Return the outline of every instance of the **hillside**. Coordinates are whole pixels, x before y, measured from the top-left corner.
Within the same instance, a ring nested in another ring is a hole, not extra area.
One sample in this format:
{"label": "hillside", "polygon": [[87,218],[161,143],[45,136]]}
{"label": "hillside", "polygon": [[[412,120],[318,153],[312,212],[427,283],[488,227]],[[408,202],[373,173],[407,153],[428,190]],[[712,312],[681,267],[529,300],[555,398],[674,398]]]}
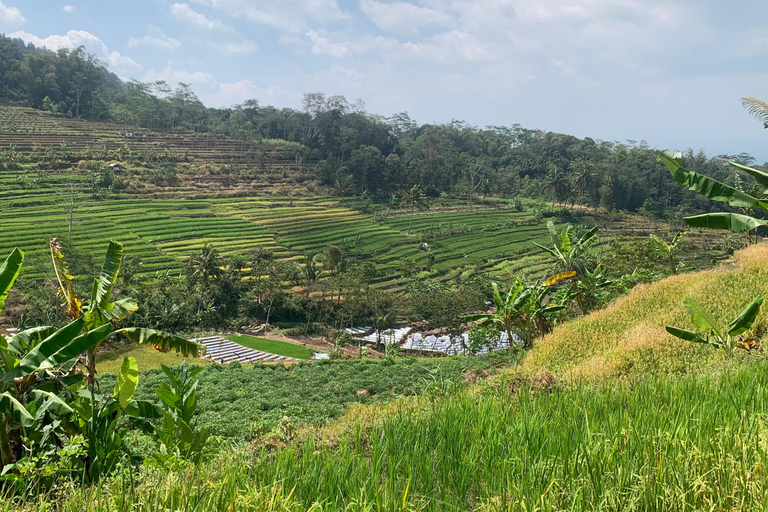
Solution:
{"label": "hillside", "polygon": [[[646,378],[651,375],[695,374],[738,364],[738,361],[725,362],[722,352],[711,347],[686,342],[670,336],[664,329],[666,325],[694,329],[681,301],[686,297],[695,298],[722,326],[731,321],[758,294],[768,295],[768,244],[759,244],[737,252],[733,261],[713,270],[673,276],[652,284],[639,285],[627,296],[617,300],[607,308],[559,326],[550,334],[538,341],[525,360],[523,367],[527,372],[551,371],[560,379],[579,381],[595,381]],[[758,318],[755,330],[764,332],[768,318],[768,312],[764,309]]]}

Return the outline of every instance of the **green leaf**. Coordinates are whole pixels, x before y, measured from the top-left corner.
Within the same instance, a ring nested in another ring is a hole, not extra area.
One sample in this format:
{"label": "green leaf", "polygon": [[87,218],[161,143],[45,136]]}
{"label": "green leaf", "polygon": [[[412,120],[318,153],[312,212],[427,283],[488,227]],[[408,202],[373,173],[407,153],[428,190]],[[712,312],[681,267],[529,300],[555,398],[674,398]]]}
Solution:
{"label": "green leaf", "polygon": [[114,387],[113,398],[117,399],[124,410],[126,409],[138,385],[139,377],[138,365],[134,357],[125,357],[124,359]]}
{"label": "green leaf", "polygon": [[759,170],[736,163],[731,161],[729,164],[751,175],[764,189],[763,193],[768,192],[768,174]]}
{"label": "green leaf", "polygon": [[20,361],[18,366],[4,376],[3,380],[7,382],[9,378],[14,378],[29,374],[38,370],[54,367],[78,356],[96,345],[112,333],[112,326],[108,324],[79,335],[86,321],[82,317],[57,331],[36,346]]}
{"label": "green leaf", "polygon": [[688,341],[693,342],[706,344],[709,343],[706,339],[702,337],[697,333],[673,327],[667,326],[665,328],[667,332],[678,338]]}
{"label": "green leaf", "polygon": [[55,416],[60,417],[68,416],[74,413],[74,411],[71,406],[55,393],[37,389],[31,391],[30,395],[33,400],[42,403],[41,407],[36,411],[36,416],[39,420],[46,411],[50,410]]}
{"label": "green leaf", "polygon": [[675,181],[713,200],[724,202],[734,207],[752,209],[761,208],[768,209],[768,202],[763,202],[752,196],[711,178],[692,171],[687,170],[681,166],[681,154],[667,150],[659,156],[658,160],[666,164],[673,176]]}
{"label": "green leaf", "polygon": [[685,298],[683,303],[688,313],[691,315],[693,324],[700,330],[708,333],[713,332],[719,335],[722,335],[715,321],[703,308],[698,302],[691,298]]}
{"label": "green leaf", "polygon": [[205,353],[205,346],[190,341],[184,338],[174,335],[150,329],[142,328],[125,328],[117,331],[136,343],[147,344],[158,350],[165,351],[173,350],[185,356],[192,356],[196,357]]}
{"label": "green leaf", "polygon": [[104,308],[109,300],[113,286],[119,273],[123,256],[123,245],[111,239],[105,258],[105,260],[100,275],[96,280],[92,297],[91,304]]}
{"label": "green leaf", "polygon": [[0,413],[10,417],[15,421],[25,427],[31,427],[34,423],[34,418],[18,400],[8,393],[6,392],[0,394]]}
{"label": "green leaf", "polygon": [[768,225],[768,221],[760,220],[746,215],[731,213],[711,213],[701,215],[686,217],[684,219],[687,224],[693,227],[728,230],[736,232],[744,232],[751,231],[759,227]]}
{"label": "green leaf", "polygon": [[654,234],[650,234],[650,240],[656,245],[658,249],[665,252],[669,252],[670,248],[670,246],[669,245]]}
{"label": "green leaf", "polygon": [[27,352],[37,344],[55,332],[57,328],[50,326],[43,326],[25,330],[16,334],[8,340],[8,348],[16,357],[21,358]]}
{"label": "green leaf", "polygon": [[131,400],[125,409],[126,413],[134,417],[146,419],[155,419],[162,418],[163,414],[160,408],[152,402],[144,400]]}
{"label": "green leaf", "polygon": [[560,251],[567,254],[571,251],[572,246],[569,234],[570,226],[567,226],[562,232],[560,236],[561,240]]}
{"label": "green leaf", "polygon": [[7,297],[9,292],[21,270],[25,254],[16,247],[0,266],[0,312],[2,312]]}
{"label": "green leaf", "polygon": [[743,333],[751,327],[759,313],[761,305],[763,301],[763,295],[759,295],[740,313],[741,314],[728,325],[728,334],[731,336],[736,336]]}

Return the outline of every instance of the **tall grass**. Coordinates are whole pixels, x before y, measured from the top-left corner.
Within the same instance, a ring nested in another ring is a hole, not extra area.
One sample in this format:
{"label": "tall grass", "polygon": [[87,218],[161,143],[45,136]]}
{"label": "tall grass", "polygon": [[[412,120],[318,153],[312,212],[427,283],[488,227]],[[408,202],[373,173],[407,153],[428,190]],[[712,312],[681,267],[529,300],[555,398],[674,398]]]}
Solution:
{"label": "tall grass", "polygon": [[[710,371],[726,364],[741,364],[737,361],[725,362],[722,353],[711,347],[682,341],[668,334],[663,327],[669,325],[692,329],[691,321],[682,304],[683,297],[692,297],[704,306],[721,324],[726,325],[758,294],[768,294],[768,244],[760,244],[736,253],[734,262],[728,267],[708,271],[673,276],[653,284],[637,286],[630,294],[604,309],[557,327],[553,332],[537,342],[523,364],[530,373],[547,369],[562,378],[571,380],[598,381],[613,378],[642,378],[654,374],[680,374]],[[757,329],[764,328],[768,322],[768,308],[763,308],[756,324]]]}
{"label": "tall grass", "polygon": [[462,393],[434,400],[431,408],[406,408],[365,432],[360,427],[330,444],[320,438],[278,449],[259,449],[222,458],[202,468],[175,472],[148,471],[139,485],[126,476],[99,490],[74,492],[64,503],[63,510],[121,511],[168,510],[388,510],[460,511],[603,510],[764,510],[768,505],[768,432],[765,425],[768,402],[768,364],[760,363],[720,375],[658,378],[635,384],[589,386],[533,393],[514,379],[499,381],[478,393]]}

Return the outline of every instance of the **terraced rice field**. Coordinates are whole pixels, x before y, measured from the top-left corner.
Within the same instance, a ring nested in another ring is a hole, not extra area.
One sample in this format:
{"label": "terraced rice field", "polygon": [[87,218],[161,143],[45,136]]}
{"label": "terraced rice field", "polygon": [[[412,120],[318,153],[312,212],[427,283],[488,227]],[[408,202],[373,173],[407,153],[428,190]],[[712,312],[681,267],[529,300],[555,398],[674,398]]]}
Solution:
{"label": "terraced rice field", "polygon": [[[469,213],[437,212],[414,217],[414,234],[420,235],[437,226],[459,223],[472,225],[472,230],[436,235],[428,239],[431,252],[419,251],[419,239],[406,235],[408,218],[395,218],[384,223],[374,223],[371,215],[340,206],[331,198],[261,198],[191,199],[117,199],[84,201],[75,211],[72,235],[74,245],[100,255],[109,239],[113,238],[125,244],[126,253],[141,260],[139,275],[150,278],[159,272],[180,270],[184,261],[208,243],[214,244],[223,254],[246,254],[258,246],[273,251],[280,259],[299,260],[305,252],[319,252],[329,244],[338,245],[355,258],[372,261],[376,264],[381,286],[398,288],[406,280],[400,276],[403,260],[412,266],[431,264],[433,269],[444,273],[468,264],[487,263],[531,246],[531,240],[547,241],[546,229],[540,225],[516,226],[514,222],[527,220],[531,215],[507,210],[492,210]],[[34,256],[47,255],[47,242],[52,236],[66,237],[68,212],[62,202],[44,201],[40,204],[0,204],[0,254],[7,254],[15,246],[27,251],[30,263],[25,272],[26,277],[40,277],[44,268],[36,269]]]}

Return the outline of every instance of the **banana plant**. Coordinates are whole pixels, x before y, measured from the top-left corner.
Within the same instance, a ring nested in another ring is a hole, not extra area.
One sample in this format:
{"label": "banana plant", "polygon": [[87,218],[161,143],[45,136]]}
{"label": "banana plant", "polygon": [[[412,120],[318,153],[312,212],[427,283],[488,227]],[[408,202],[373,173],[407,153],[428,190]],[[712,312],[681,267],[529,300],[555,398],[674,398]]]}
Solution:
{"label": "banana plant", "polygon": [[674,254],[680,242],[686,234],[685,232],[680,232],[668,243],[666,242],[654,234],[650,234],[650,239],[657,249],[667,256],[673,274],[677,274],[677,265],[674,258]]}
{"label": "banana plant", "polygon": [[692,322],[700,333],[669,326],[666,327],[667,332],[681,339],[692,342],[707,344],[724,349],[728,358],[733,355],[737,346],[749,350],[753,340],[745,340],[742,335],[752,327],[759,313],[763,300],[763,296],[759,295],[725,328],[720,327],[710,314],[697,302],[691,298],[684,299],[683,303],[687,311],[691,316]]}
{"label": "banana plant", "polygon": [[566,271],[573,271],[581,273],[587,268],[586,259],[589,249],[597,240],[598,227],[594,227],[588,231],[581,237],[577,241],[573,242],[571,238],[571,225],[567,226],[559,232],[552,221],[548,221],[547,226],[552,242],[552,248],[546,247],[540,244],[534,242],[534,245],[545,251],[555,258],[559,266]]}
{"label": "banana plant", "polygon": [[[466,323],[477,322],[480,327],[495,328],[506,333],[509,341],[510,347],[514,347],[516,338],[520,340],[523,348],[529,347],[534,337],[543,335],[550,331],[552,327],[551,315],[566,308],[565,302],[552,302],[551,286],[560,281],[574,277],[576,272],[566,272],[557,275],[545,281],[531,285],[525,282],[522,278],[513,276],[514,280],[508,292],[502,296],[497,283],[492,283],[492,296],[496,308],[494,312],[462,316],[462,321]],[[571,284],[570,293],[566,296],[567,301],[573,300],[578,294]]]}
{"label": "banana plant", "polygon": [[[47,413],[65,417],[73,412],[70,406],[60,398],[56,392],[60,387],[74,384],[83,377],[60,371],[61,366],[71,368],[79,355],[97,344],[112,332],[112,326],[108,324],[93,330],[85,330],[85,320],[78,319],[58,330],[51,327],[38,327],[20,332],[8,339],[0,334],[0,469],[4,470],[6,466],[13,463],[19,456],[20,441],[25,429],[32,428]],[[0,267],[0,313],[3,308],[7,295],[19,274],[24,260],[24,253],[16,248]]]}
{"label": "banana plant", "polygon": [[[110,242],[100,274],[94,281],[90,300],[84,304],[74,291],[72,285],[75,278],[70,274],[62,252],[62,246],[55,238],[50,241],[51,256],[61,295],[65,299],[66,314],[74,320],[84,319],[84,329],[91,330],[106,325],[114,325],[130,316],[137,308],[135,301],[129,298],[111,301],[113,288],[119,274],[123,258],[123,245],[113,240]],[[200,345],[177,336],[145,328],[124,328],[113,331],[137,343],[150,345],[154,348],[163,351],[174,350],[180,354],[197,356],[204,349]],[[96,374],[96,357],[99,347],[99,343],[85,351],[86,379],[89,386],[94,385]]]}
{"label": "banana plant", "polygon": [[[748,242],[752,242],[749,233],[762,226],[768,226],[768,221],[752,217],[747,213],[760,209],[768,211],[768,200],[760,199],[716,180],[686,169],[682,165],[682,153],[666,150],[657,159],[666,165],[676,182],[713,200],[725,203],[742,211],[742,213],[721,212],[685,217],[685,221],[689,226],[716,229],[722,229],[737,232],[746,232],[748,236]],[[764,196],[768,192],[768,174],[758,170],[729,161],[730,165],[743,171],[755,178]]]}

